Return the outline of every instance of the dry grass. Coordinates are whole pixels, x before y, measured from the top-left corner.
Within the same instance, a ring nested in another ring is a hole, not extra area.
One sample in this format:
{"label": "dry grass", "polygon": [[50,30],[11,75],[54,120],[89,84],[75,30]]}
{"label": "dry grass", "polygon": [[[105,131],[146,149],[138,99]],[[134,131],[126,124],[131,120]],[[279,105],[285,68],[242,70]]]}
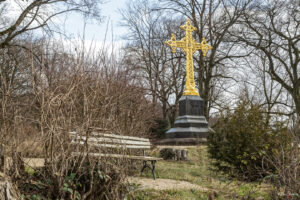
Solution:
{"label": "dry grass", "polygon": [[[268,195],[271,188],[271,186],[267,184],[259,182],[255,182],[249,183],[231,179],[225,175],[213,170],[211,163],[212,161],[208,158],[207,147],[203,145],[204,146],[192,147],[186,147],[189,152],[189,161],[185,162],[181,161],[161,161],[157,163],[156,171],[158,179],[170,179],[178,181],[185,181],[197,185],[201,188],[206,188],[208,191],[194,191],[195,189],[173,189],[165,191],[168,195],[164,199],[207,199],[209,195],[215,192],[219,195],[214,199],[222,200],[235,199],[254,199],[259,197],[263,197],[263,199],[271,199]],[[134,198],[141,199],[145,198],[146,194],[153,195],[153,199],[163,199],[165,195],[161,192],[158,192],[152,189],[148,189],[144,190],[136,190],[136,197]],[[151,152],[154,156],[158,155],[159,148]],[[149,173],[142,176],[144,177],[151,178],[151,174]]]}

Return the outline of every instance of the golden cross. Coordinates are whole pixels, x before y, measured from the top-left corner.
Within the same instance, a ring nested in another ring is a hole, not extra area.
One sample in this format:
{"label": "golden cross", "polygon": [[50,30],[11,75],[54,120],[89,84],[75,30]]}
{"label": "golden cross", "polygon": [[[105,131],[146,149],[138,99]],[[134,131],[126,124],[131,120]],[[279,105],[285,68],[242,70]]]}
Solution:
{"label": "golden cross", "polygon": [[204,57],[205,56],[206,56],[207,51],[212,49],[212,46],[208,45],[205,39],[206,38],[202,38],[202,42],[198,43],[193,39],[192,34],[193,31],[197,30],[196,28],[192,26],[190,21],[188,18],[185,24],[185,25],[179,27],[184,30],[185,30],[186,34],[184,38],[183,37],[180,41],[176,41],[176,37],[173,33],[170,40],[165,42],[165,44],[169,45],[171,47],[172,53],[175,53],[177,47],[183,49],[186,54],[186,87],[184,93],[184,95],[190,95],[199,96],[199,94],[195,86],[194,75],[193,55],[195,51],[200,50],[202,51]]}

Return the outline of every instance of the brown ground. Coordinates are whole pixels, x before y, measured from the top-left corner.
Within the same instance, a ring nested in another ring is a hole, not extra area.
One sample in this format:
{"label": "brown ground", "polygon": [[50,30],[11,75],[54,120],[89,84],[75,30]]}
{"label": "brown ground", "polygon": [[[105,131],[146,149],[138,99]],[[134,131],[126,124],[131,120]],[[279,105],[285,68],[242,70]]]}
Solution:
{"label": "brown ground", "polygon": [[204,191],[208,191],[208,189],[206,188],[201,187],[198,185],[194,184],[184,181],[180,181],[169,179],[162,179],[160,178],[155,180],[147,178],[131,177],[127,179],[130,183],[134,183],[140,186],[142,190],[143,189],[150,189],[161,190],[176,189],[180,190],[181,189],[194,189]]}

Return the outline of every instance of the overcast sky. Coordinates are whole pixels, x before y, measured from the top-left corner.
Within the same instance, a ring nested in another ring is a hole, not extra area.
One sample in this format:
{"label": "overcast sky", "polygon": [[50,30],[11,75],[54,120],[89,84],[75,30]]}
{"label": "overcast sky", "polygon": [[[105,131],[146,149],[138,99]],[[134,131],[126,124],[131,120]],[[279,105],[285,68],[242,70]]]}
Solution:
{"label": "overcast sky", "polygon": [[[104,21],[100,24],[94,23],[87,23],[85,31],[85,39],[89,41],[90,40],[94,40],[94,42],[100,42],[104,41],[105,37],[106,30],[107,30],[106,43],[110,43],[112,40],[112,35],[113,33],[113,38],[116,43],[121,43],[121,36],[126,32],[125,28],[121,27],[120,24],[122,17],[118,9],[124,8],[127,0],[110,0],[106,2],[108,3],[103,4],[101,12],[104,17]],[[76,14],[71,14],[66,21],[66,31],[70,34],[75,38],[83,34],[84,21],[80,15]]]}

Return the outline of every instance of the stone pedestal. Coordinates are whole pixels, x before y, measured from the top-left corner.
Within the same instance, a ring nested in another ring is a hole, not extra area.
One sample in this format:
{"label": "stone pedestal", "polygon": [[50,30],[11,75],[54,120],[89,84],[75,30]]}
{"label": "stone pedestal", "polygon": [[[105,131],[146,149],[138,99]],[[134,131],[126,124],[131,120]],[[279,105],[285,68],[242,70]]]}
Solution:
{"label": "stone pedestal", "polygon": [[160,150],[160,157],[164,159],[164,160],[168,160],[183,161],[187,161],[188,159],[188,150],[184,149],[165,148],[164,148]]}
{"label": "stone pedestal", "polygon": [[179,115],[176,120],[174,126],[165,133],[165,139],[160,141],[161,144],[178,145],[189,145],[197,144],[205,142],[209,131],[208,123],[203,114],[203,101],[201,97],[197,96],[182,96],[179,102]]}

